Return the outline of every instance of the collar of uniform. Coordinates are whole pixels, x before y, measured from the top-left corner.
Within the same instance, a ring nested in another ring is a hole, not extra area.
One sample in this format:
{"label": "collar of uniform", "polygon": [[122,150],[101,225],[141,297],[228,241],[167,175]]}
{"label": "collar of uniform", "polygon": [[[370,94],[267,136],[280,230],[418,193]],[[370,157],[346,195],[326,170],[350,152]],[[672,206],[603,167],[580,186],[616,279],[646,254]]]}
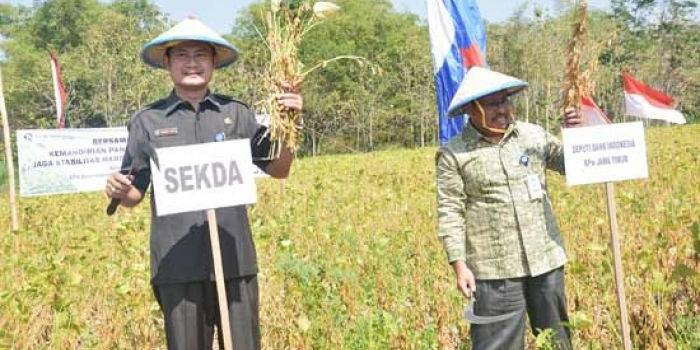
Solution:
{"label": "collar of uniform", "polygon": [[[490,144],[494,144],[494,142],[482,134],[472,123],[469,118],[465,126],[463,134],[466,140],[477,140],[486,142]],[[497,143],[501,143],[503,142],[512,135],[516,137],[519,133],[519,129],[517,123],[515,121],[509,125],[502,139]]]}
{"label": "collar of uniform", "polygon": [[210,93],[210,91],[207,91],[205,98],[202,103],[206,103],[210,105],[211,107],[217,111],[221,111],[221,104],[219,100],[217,99],[215,94]]}
{"label": "collar of uniform", "polygon": [[[175,92],[173,89],[166,100],[167,109],[166,107],[166,116],[170,115],[181,107],[185,106],[189,109],[193,108],[190,103],[181,99]],[[209,107],[217,111],[221,111],[221,104],[208,89],[205,97],[200,104],[202,109]]]}
{"label": "collar of uniform", "polygon": [[502,139],[505,139],[512,135],[514,136],[518,136],[520,131],[517,121],[513,121],[509,126],[504,135],[504,138]]}
{"label": "collar of uniform", "polygon": [[474,140],[487,139],[474,127],[469,118],[467,118],[467,122],[465,124],[463,135],[466,140]]}

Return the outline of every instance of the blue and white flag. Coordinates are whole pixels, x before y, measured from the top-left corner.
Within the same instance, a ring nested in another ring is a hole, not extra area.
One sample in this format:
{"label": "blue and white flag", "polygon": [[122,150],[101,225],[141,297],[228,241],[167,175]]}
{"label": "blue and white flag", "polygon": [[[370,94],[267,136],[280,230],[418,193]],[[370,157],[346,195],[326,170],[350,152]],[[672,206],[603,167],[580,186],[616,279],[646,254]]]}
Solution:
{"label": "blue and white flag", "polygon": [[439,117],[439,137],[442,145],[446,144],[451,138],[461,133],[464,125],[464,116],[448,117],[447,110],[468,68],[475,66],[486,66],[486,29],[475,0],[426,0],[431,45],[435,74],[436,95]]}

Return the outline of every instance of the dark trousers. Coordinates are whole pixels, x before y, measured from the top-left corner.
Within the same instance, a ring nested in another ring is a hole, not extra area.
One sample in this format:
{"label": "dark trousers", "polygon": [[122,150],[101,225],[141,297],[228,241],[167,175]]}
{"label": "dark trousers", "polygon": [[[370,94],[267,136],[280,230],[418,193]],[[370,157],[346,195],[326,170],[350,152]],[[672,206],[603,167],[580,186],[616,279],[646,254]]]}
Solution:
{"label": "dark trousers", "polygon": [[[497,280],[476,280],[476,303],[474,309],[476,315],[485,316],[500,315],[518,310],[527,311],[532,329],[536,336],[543,330],[550,328],[554,330],[556,340],[561,349],[571,349],[570,332],[562,323],[568,321],[566,306],[563,268],[559,268],[539,276]],[[524,349],[525,321],[525,311],[518,316],[500,322],[482,325],[471,324],[471,339],[474,350],[519,349]]]}
{"label": "dark trousers", "polygon": [[[156,297],[164,314],[167,343],[169,350],[207,350],[212,349],[214,325],[220,330],[220,322],[218,301],[215,282],[205,281],[192,283],[168,284],[154,286]],[[230,325],[233,338],[233,347],[237,350],[260,350],[259,309],[259,300],[257,279],[256,275],[240,278],[226,280],[226,287]],[[217,331],[219,348],[223,350],[223,335]]]}

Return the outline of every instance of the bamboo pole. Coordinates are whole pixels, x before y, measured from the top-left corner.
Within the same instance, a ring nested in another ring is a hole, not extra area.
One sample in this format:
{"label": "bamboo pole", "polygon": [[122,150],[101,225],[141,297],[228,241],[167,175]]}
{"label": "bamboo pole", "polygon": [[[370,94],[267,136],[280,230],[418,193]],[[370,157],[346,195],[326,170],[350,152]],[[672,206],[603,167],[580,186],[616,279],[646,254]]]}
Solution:
{"label": "bamboo pole", "polygon": [[620,313],[620,324],[624,348],[626,350],[631,350],[632,346],[630,336],[630,329],[626,303],[624,284],[624,277],[622,265],[620,243],[619,243],[614,190],[614,184],[610,182],[605,183],[608,213],[611,235],[611,245],[613,254],[616,291]]}
{"label": "bamboo pole", "polygon": [[221,325],[219,330],[223,336],[224,346],[224,350],[233,350],[232,337],[229,318],[228,305],[224,277],[218,231],[218,226],[215,209],[209,209],[207,212],[209,226],[210,240],[211,245],[218,299],[221,322]]}
{"label": "bamboo pole", "polygon": [[5,154],[5,158],[8,174],[8,181],[12,231],[19,231],[19,222],[15,189],[15,179],[13,158],[12,153],[11,140],[8,117],[5,104],[3,83],[2,82],[2,73],[0,69],[0,114],[2,117]]}
{"label": "bamboo pole", "polygon": [[65,127],[61,125],[61,119],[62,109],[65,108],[62,104],[61,94],[60,93],[59,80],[57,68],[57,60],[51,52],[51,67],[54,95],[56,107],[56,128],[59,129]]}

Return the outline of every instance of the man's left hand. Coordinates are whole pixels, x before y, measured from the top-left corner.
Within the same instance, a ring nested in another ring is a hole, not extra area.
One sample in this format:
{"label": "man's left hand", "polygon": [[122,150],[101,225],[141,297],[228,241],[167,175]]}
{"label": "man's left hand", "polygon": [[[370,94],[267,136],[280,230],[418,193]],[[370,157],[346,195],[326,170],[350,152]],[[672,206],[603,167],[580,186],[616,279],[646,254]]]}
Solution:
{"label": "man's left hand", "polygon": [[576,127],[583,126],[583,119],[580,113],[580,111],[573,107],[569,107],[564,110],[564,118],[562,123],[564,127],[568,128],[571,127]]}
{"label": "man's left hand", "polygon": [[295,110],[301,113],[303,106],[303,97],[299,94],[299,90],[297,86],[293,86],[289,84],[285,84],[282,86],[285,92],[276,96],[277,101],[284,109],[289,110]]}

